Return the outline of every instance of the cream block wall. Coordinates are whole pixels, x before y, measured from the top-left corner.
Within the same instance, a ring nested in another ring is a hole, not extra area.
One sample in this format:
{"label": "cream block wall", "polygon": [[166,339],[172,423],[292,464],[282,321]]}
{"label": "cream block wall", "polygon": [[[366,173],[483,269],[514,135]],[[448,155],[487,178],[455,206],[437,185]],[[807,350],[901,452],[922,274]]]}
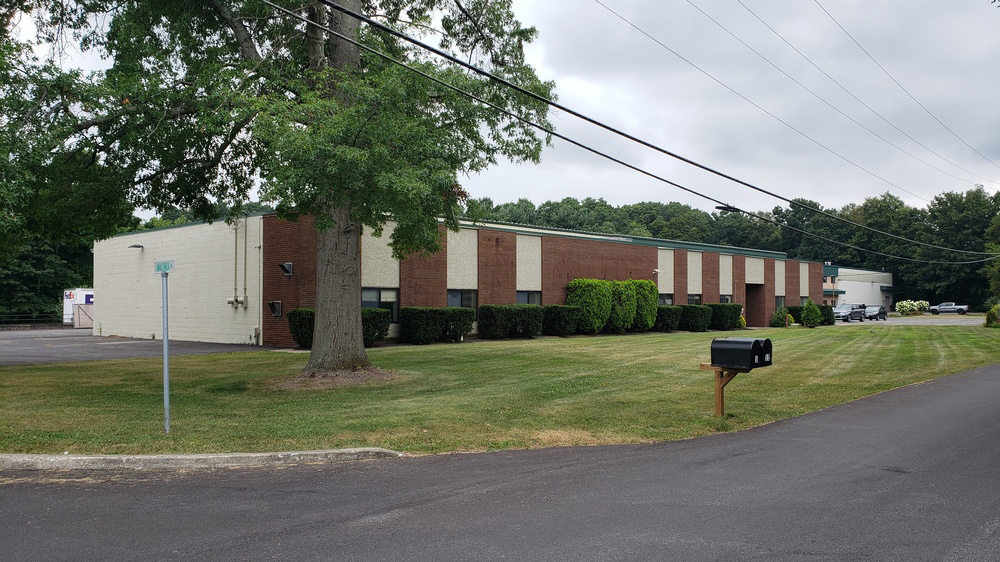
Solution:
{"label": "cream block wall", "polygon": [[672,294],[674,291],[674,254],[673,250],[660,248],[658,251],[658,267],[657,284],[659,293]]}
{"label": "cream block wall", "polygon": [[746,257],[745,282],[748,284],[764,284],[764,278],[765,262],[763,258]]}
{"label": "cream block wall", "polygon": [[800,262],[799,265],[800,270],[799,275],[799,281],[800,285],[799,290],[799,297],[809,297],[809,264],[805,262]]}
{"label": "cream block wall", "polygon": [[[174,272],[168,276],[169,335],[171,340],[256,344],[262,313],[261,247],[262,217],[249,217],[235,228],[223,222],[191,225],[123,235],[94,243],[95,284],[94,335],[162,339],[161,276],[154,272],[155,261],[174,261]],[[236,273],[236,291],[242,300],[244,293],[244,270],[246,274],[246,307],[234,308],[226,302],[234,294],[234,266]],[[143,248],[129,248],[139,244]]]}
{"label": "cream block wall", "polygon": [[447,289],[478,289],[478,229],[468,228],[461,228],[458,232],[448,231],[447,246]]}
{"label": "cream block wall", "polygon": [[516,291],[542,291],[542,259],[541,244],[542,238],[539,236],[523,235],[518,234],[516,238]]}
{"label": "cream block wall", "polygon": [[703,256],[702,252],[690,251],[687,254],[687,280],[688,294],[703,294],[702,279],[702,266]]}
{"label": "cream block wall", "polygon": [[719,291],[720,295],[733,295],[733,256],[728,254],[721,254],[719,260]]}
{"label": "cream block wall", "polygon": [[786,272],[785,268],[786,262],[782,260],[775,260],[775,296],[786,296],[786,305],[798,304],[797,302],[793,303],[787,298],[789,296],[786,292],[786,280],[785,276]]}
{"label": "cream block wall", "polygon": [[370,229],[366,229],[361,240],[362,261],[361,276],[361,283],[363,287],[383,288],[400,288],[400,278],[399,261],[394,258],[389,243],[395,226],[395,222],[388,222],[383,230],[381,237],[375,237]]}

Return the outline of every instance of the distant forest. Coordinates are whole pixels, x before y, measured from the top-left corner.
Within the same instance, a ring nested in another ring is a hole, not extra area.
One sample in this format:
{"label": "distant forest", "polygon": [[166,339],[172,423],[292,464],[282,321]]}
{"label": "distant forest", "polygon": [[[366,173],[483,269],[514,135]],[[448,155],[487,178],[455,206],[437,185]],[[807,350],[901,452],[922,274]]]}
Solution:
{"label": "distant forest", "polygon": [[[839,265],[894,273],[895,299],[956,300],[980,309],[1000,296],[1000,260],[963,264],[927,262],[963,262],[983,260],[989,255],[955,252],[919,245],[858,227],[843,219],[903,238],[937,246],[969,252],[1000,252],[1000,193],[988,193],[980,186],[963,193],[948,192],[937,196],[924,208],[912,208],[893,195],[885,194],[839,208],[823,208],[818,202],[796,198],[793,205],[754,213],[768,220],[763,220],[737,212],[705,212],[680,203],[644,202],[614,207],[601,198],[571,199],[546,202],[537,206],[527,199],[495,205],[490,198],[471,199],[466,202],[466,218],[567,229],[694,242],[786,252],[789,258],[827,262]],[[822,209],[827,216],[806,208]],[[883,254],[898,256],[912,260],[893,258]]]}

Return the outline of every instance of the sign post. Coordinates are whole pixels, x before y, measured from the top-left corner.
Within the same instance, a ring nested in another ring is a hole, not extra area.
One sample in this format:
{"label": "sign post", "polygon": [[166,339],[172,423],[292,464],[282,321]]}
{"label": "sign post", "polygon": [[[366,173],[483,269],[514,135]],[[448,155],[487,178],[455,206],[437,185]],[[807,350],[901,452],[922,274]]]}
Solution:
{"label": "sign post", "polygon": [[169,434],[170,430],[169,378],[169,346],[168,323],[168,274],[174,270],[174,261],[155,262],[155,272],[161,275],[162,283],[162,329],[163,351],[163,387],[164,409],[164,425],[165,433]]}

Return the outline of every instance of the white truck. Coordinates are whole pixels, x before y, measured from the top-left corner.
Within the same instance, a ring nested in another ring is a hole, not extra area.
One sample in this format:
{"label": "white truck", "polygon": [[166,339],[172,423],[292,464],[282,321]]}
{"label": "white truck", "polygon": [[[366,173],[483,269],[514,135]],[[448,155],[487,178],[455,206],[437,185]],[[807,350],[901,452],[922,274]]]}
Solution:
{"label": "white truck", "polygon": [[930,306],[929,310],[932,314],[947,313],[953,313],[964,314],[968,312],[969,306],[967,305],[958,305],[953,302],[945,302],[938,305]]}

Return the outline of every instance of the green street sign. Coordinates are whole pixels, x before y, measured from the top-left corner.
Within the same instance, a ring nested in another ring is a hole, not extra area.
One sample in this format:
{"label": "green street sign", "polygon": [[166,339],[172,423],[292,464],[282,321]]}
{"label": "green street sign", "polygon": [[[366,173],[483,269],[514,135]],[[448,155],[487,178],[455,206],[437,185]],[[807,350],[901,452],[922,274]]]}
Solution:
{"label": "green street sign", "polygon": [[171,261],[167,261],[155,262],[155,273],[160,274],[174,272],[174,263],[171,259]]}

